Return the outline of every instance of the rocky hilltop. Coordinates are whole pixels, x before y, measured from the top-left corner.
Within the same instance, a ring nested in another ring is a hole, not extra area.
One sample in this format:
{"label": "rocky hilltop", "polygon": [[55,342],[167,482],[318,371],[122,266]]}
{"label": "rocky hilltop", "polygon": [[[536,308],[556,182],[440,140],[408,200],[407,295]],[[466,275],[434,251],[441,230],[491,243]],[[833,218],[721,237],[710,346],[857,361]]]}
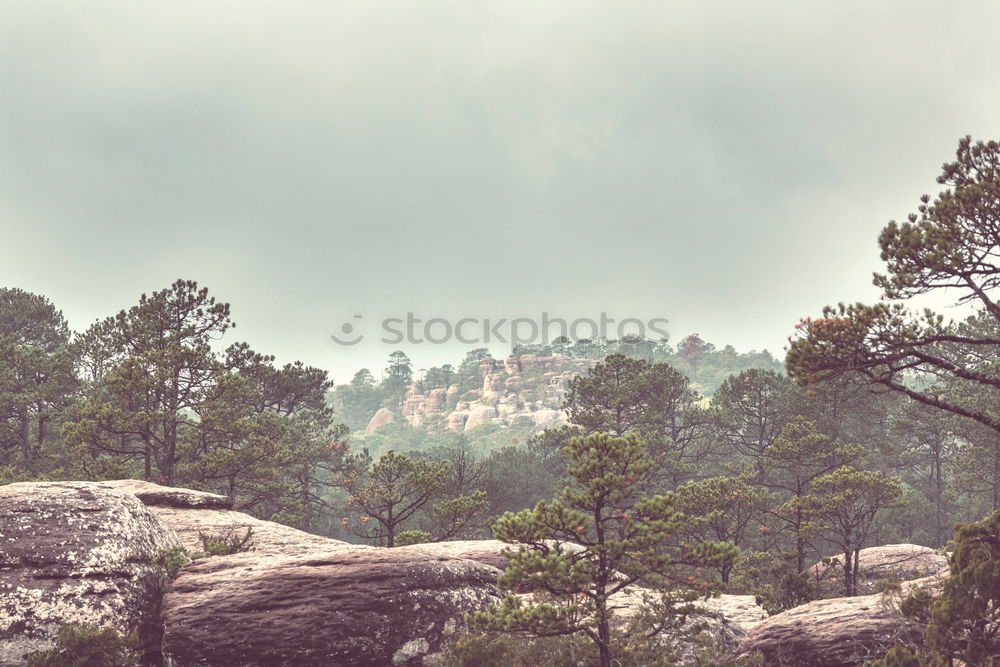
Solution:
{"label": "rocky hilltop", "polygon": [[418,384],[411,385],[399,415],[384,407],[374,415],[365,429],[367,433],[372,433],[380,427],[401,417],[414,425],[419,425],[434,417],[441,418],[449,429],[456,431],[468,431],[489,423],[509,425],[519,420],[527,420],[536,426],[543,427],[565,419],[565,414],[560,410],[570,379],[591,369],[597,362],[591,359],[525,354],[501,360],[488,357],[481,360],[475,376],[481,381],[481,387],[462,392],[458,384],[453,384],[447,388],[439,387],[421,392]]}

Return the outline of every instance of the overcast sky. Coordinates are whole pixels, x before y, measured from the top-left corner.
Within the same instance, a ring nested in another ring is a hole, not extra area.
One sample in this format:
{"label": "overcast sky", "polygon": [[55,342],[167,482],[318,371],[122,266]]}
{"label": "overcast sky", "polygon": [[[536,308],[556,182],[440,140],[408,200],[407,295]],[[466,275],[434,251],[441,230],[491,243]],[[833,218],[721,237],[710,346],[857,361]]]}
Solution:
{"label": "overcast sky", "polygon": [[[950,10],[940,1],[848,2],[441,2],[306,1],[90,2],[32,0],[0,3],[0,284],[47,295],[78,330],[180,277],[197,280],[232,306],[238,338],[284,361],[299,359],[328,369],[342,383],[360,366],[379,368],[392,347],[379,342],[378,320],[412,311],[419,317],[563,317],[668,318],[672,339],[694,332],[719,345],[771,350],[777,355],[797,320],[832,302],[877,299],[869,277],[879,266],[876,237],[885,222],[911,212],[963,135],[1000,139],[1000,4],[968,1]],[[404,346],[419,368],[459,359],[469,346]],[[329,339],[347,321],[368,337],[355,347],[339,347]]]}

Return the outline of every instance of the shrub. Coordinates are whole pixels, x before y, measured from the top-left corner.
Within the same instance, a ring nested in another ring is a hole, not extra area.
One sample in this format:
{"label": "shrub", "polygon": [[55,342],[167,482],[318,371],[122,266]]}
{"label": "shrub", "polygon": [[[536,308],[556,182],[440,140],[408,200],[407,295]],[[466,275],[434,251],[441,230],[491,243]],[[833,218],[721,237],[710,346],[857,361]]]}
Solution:
{"label": "shrub", "polygon": [[57,643],[52,649],[32,653],[27,656],[26,667],[131,667],[139,662],[138,642],[134,633],[128,636],[123,636],[114,628],[79,624],[67,624],[60,630]]}
{"label": "shrub", "polygon": [[198,533],[204,551],[202,556],[219,556],[251,551],[254,549],[251,541],[253,534],[253,527],[248,527],[245,532],[241,534],[231,527],[223,533],[215,534]]}
{"label": "shrub", "polygon": [[914,652],[903,646],[894,647],[877,665],[881,667],[935,667],[948,664],[985,665],[1000,664],[1000,510],[981,522],[956,527],[953,552],[949,559],[949,576],[943,583],[940,595],[934,596],[924,588],[918,587],[900,603],[900,612],[914,622],[924,627],[924,651]]}
{"label": "shrub", "polygon": [[415,544],[429,543],[433,541],[433,536],[429,532],[421,530],[406,530],[397,535],[394,542],[394,546],[403,546]]}

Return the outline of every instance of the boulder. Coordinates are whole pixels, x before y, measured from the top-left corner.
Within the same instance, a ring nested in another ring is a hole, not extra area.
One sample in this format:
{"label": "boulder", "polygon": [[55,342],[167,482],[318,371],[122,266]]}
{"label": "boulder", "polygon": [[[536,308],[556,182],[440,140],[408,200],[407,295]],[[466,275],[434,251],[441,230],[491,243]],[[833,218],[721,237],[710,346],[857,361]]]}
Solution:
{"label": "boulder", "polygon": [[488,423],[497,415],[496,409],[492,406],[486,405],[480,405],[471,409],[463,430],[468,431]]}
{"label": "boulder", "polygon": [[813,601],[780,613],[757,624],[740,644],[739,649],[744,657],[760,651],[767,665],[807,665],[817,667],[860,665],[871,659],[882,656],[897,640],[920,644],[923,632],[899,613],[898,606],[900,598],[919,585],[933,590],[946,577],[946,570],[929,577],[903,583],[901,593],[869,595]]}
{"label": "boulder", "polygon": [[530,415],[535,424],[541,426],[555,422],[562,418],[563,414],[559,411],[547,408],[543,408],[530,413]]}
{"label": "boulder", "polygon": [[486,357],[481,359],[477,368],[477,374],[479,377],[483,377],[491,373],[495,373],[501,365],[501,363],[491,357]]}
{"label": "boulder", "polygon": [[251,547],[254,552],[265,554],[301,554],[346,543],[338,540],[312,534],[278,523],[262,520],[240,512],[221,510],[206,510],[164,507],[150,507],[152,511],[166,524],[176,532],[185,548],[192,553],[204,551],[199,534],[214,536],[230,534],[244,534],[248,528],[252,530]]}
{"label": "boulder", "polygon": [[450,430],[459,431],[464,429],[468,416],[468,412],[461,410],[454,410],[448,417],[447,425]]}
{"label": "boulder", "polygon": [[144,505],[158,507],[178,507],[204,509],[232,509],[233,505],[232,499],[226,496],[184,488],[162,486],[148,481],[130,479],[126,480],[116,480],[104,482],[137,496]]}
{"label": "boulder", "polygon": [[[911,544],[896,544],[872,547],[863,549],[858,553],[859,575],[857,584],[859,594],[868,594],[879,593],[887,582],[904,582],[928,576],[937,573],[948,564],[947,557],[928,547]],[[821,590],[826,598],[843,594],[843,554],[825,559],[811,567],[812,576],[821,583]]]}
{"label": "boulder", "polygon": [[0,631],[0,666],[23,665],[25,653],[52,648],[61,625],[72,622],[113,627],[124,634],[137,630],[144,647],[157,646],[159,633],[156,615],[164,574],[160,559],[166,550],[181,546],[177,536],[140,502],[137,496],[103,482],[29,482],[0,486]]}
{"label": "boulder", "polygon": [[394,416],[392,412],[386,408],[382,407],[376,412],[371,419],[365,429],[366,434],[372,434],[380,427],[394,421]]}
{"label": "boulder", "polygon": [[394,548],[394,552],[405,553],[409,551],[424,553],[433,558],[458,558],[470,560],[503,570],[508,566],[508,559],[501,554],[502,550],[512,546],[499,540],[457,540],[432,543],[418,544]]}
{"label": "boulder", "polygon": [[[756,601],[753,595],[738,595],[722,594],[715,597],[699,600],[692,604],[699,610],[690,616],[684,628],[689,629],[697,625],[712,639],[717,648],[727,652],[734,652],[742,641],[753,628],[767,618],[767,613]],[[611,602],[615,607],[619,618],[626,622],[636,614],[643,605],[646,591],[642,587],[631,586],[611,597]],[[683,654],[690,655],[696,650],[697,646],[693,640],[685,638],[681,649]]]}
{"label": "boulder", "polygon": [[431,390],[428,394],[424,409],[425,415],[431,415],[441,413],[446,407],[446,391],[442,388],[436,388]]}
{"label": "boulder", "polygon": [[505,389],[505,378],[503,374],[499,373],[489,373],[484,376],[482,388],[482,395],[483,399],[491,399],[503,394]]}
{"label": "boulder", "polygon": [[298,667],[338,665],[419,665],[431,662],[453,632],[461,627],[465,614],[501,599],[494,586],[500,571],[488,565],[411,548],[388,549],[371,547],[345,546],[299,556],[240,554],[204,559],[184,568],[164,600],[164,656],[178,667],[189,665],[294,665]]}
{"label": "boulder", "polygon": [[244,513],[224,508],[232,506],[232,500],[225,496],[187,489],[161,486],[153,483],[134,480],[118,480],[106,483],[135,494],[156,515],[176,533],[185,549],[191,554],[204,550],[199,534],[218,536],[228,534],[243,534],[248,528],[252,530],[251,547],[255,552],[294,555],[345,544],[341,541],[312,534],[281,524],[256,518]]}

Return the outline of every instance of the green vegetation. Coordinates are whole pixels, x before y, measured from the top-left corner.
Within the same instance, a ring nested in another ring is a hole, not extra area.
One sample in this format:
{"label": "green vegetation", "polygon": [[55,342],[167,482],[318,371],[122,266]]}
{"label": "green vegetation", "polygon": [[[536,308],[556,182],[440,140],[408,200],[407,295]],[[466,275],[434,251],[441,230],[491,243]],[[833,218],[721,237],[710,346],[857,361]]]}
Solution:
{"label": "green vegetation", "polygon": [[934,595],[924,588],[916,588],[900,605],[901,612],[924,628],[924,646],[919,648],[897,645],[882,660],[875,663],[878,667],[941,667],[954,664],[977,665],[994,665],[1000,663],[1000,511],[982,521],[956,527],[953,552],[949,559],[949,575],[944,581],[940,594]]}
{"label": "green vegetation", "polygon": [[[349,462],[352,468],[335,482],[347,493],[344,503],[346,509],[357,517],[345,516],[341,525],[355,534],[383,546],[392,547],[397,545],[397,535],[410,520],[436,500],[442,501],[432,506],[430,514],[437,540],[452,539],[477,531],[488,504],[485,492],[478,490],[465,495],[448,497],[446,492],[455,470],[448,461],[429,461],[390,451],[374,462],[366,452],[352,456]],[[428,531],[411,531],[407,536],[407,543],[413,543],[417,533],[431,535]]]}
{"label": "green vegetation", "polygon": [[568,484],[553,503],[541,502],[533,509],[503,515],[494,527],[497,537],[518,547],[507,551],[511,563],[500,579],[500,586],[515,593],[535,593],[532,603],[510,594],[500,604],[471,616],[473,627],[503,633],[520,632],[534,637],[585,634],[595,645],[601,667],[609,667],[621,652],[627,637],[613,640],[611,597],[632,585],[645,584],[661,591],[660,614],[670,614],[678,601],[691,601],[691,590],[707,594],[716,589],[711,580],[699,576],[698,568],[713,567],[735,560],[736,548],[730,543],[688,542],[680,536],[688,518],[677,509],[674,495],[638,496],[642,480],[653,470],[653,462],[644,443],[635,436],[616,438],[604,433],[572,439],[562,452],[568,460]]}
{"label": "green vegetation", "polygon": [[67,624],[60,631],[55,648],[28,654],[26,667],[131,667],[139,662],[138,641],[134,635],[124,636],[113,628],[76,624]]}
{"label": "green vegetation", "polygon": [[204,552],[193,556],[193,558],[227,555],[251,551],[254,549],[252,540],[253,536],[253,527],[248,527],[242,533],[233,528],[218,534],[208,534],[201,532],[197,533]]}

